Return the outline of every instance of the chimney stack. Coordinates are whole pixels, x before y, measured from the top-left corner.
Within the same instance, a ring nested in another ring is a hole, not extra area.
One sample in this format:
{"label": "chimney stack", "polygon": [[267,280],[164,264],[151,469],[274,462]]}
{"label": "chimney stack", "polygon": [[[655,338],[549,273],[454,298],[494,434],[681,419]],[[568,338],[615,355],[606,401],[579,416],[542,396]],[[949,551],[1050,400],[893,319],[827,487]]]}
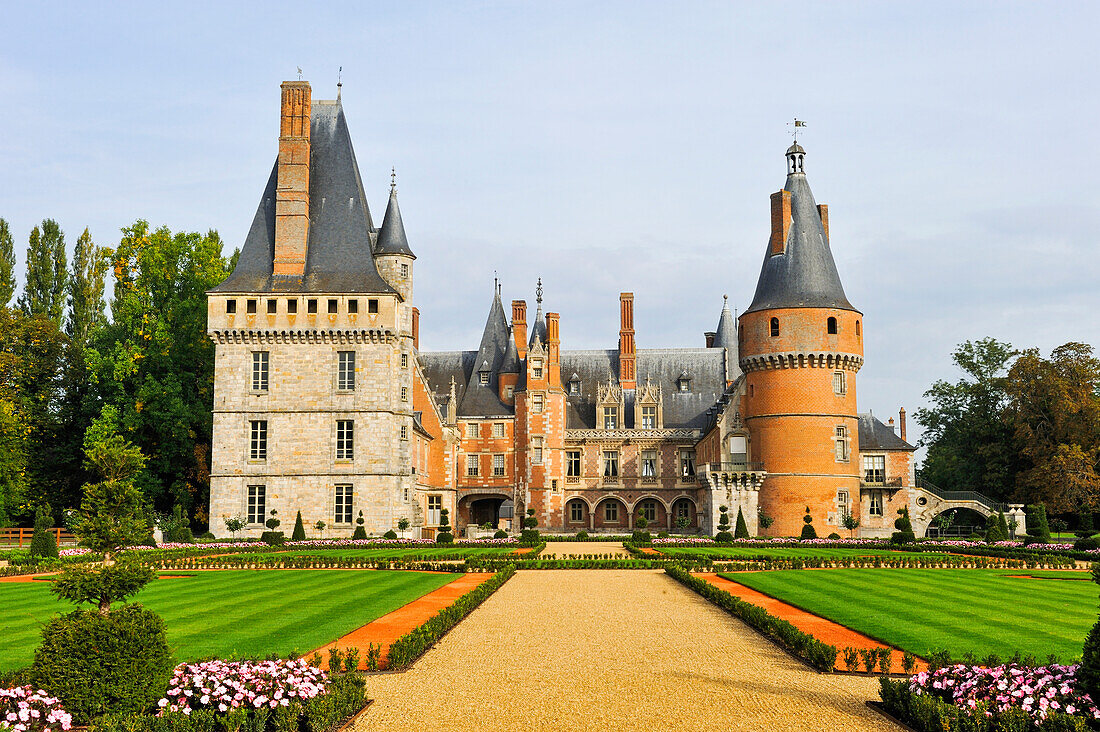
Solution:
{"label": "chimney stack", "polygon": [[828,204],[818,204],[817,207],[820,219],[822,223],[826,240],[827,242],[829,239],[829,225]]}
{"label": "chimney stack", "polygon": [[769,244],[769,255],[781,254],[785,252],[785,246],[791,224],[792,212],[791,191],[781,190],[771,195],[771,236]]}
{"label": "chimney stack", "polygon": [[527,347],[527,335],[526,304],[525,300],[512,300],[512,317],[515,342],[518,356],[521,361],[526,357]]}
{"label": "chimney stack", "polygon": [[413,346],[415,350],[419,351],[419,325],[420,313],[418,307],[412,307],[412,328]]}
{"label": "chimney stack", "polygon": [[906,411],[903,406],[899,411],[900,436],[903,441],[907,441],[906,434]]}
{"label": "chimney stack", "polygon": [[624,389],[636,389],[636,363],[635,334],[633,321],[634,309],[634,294],[629,292],[624,292],[620,294],[621,318],[621,324],[619,340],[619,378],[620,386]]}
{"label": "chimney stack", "polygon": [[560,373],[560,348],[559,317],[558,313],[551,312],[546,314],[545,318],[547,333],[548,370],[547,375],[548,381],[551,386],[560,386],[561,382]]}
{"label": "chimney stack", "polygon": [[705,340],[705,348],[712,348],[717,334],[716,332],[704,332]]}
{"label": "chimney stack", "polygon": [[895,422],[893,418],[891,417],[888,421],[887,425],[891,428],[892,432],[895,431]]}
{"label": "chimney stack", "polygon": [[275,243],[273,271],[275,275],[304,276],[308,240],[309,214],[310,129],[311,107],[311,86],[307,81],[286,81],[281,84],[281,114],[276,199]]}

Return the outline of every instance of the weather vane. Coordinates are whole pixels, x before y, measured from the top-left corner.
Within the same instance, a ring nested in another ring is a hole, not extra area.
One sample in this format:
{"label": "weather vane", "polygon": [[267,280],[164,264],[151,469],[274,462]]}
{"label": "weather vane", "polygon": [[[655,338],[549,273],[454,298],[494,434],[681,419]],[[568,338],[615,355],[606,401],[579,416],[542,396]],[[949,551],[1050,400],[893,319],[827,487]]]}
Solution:
{"label": "weather vane", "polygon": [[790,129],[794,142],[797,142],[797,136],[799,132],[799,128],[807,127],[806,121],[800,120],[796,117],[792,123],[787,123],[788,128]]}
{"label": "weather vane", "polygon": [[299,77],[299,81],[300,81],[303,73],[302,69],[299,65],[297,68],[297,72]]}

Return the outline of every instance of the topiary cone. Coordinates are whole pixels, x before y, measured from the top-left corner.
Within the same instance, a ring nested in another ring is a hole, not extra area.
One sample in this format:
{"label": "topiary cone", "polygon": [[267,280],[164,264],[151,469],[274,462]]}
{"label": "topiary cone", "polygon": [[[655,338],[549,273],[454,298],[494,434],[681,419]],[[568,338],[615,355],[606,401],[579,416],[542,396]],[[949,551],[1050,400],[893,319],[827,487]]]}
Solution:
{"label": "topiary cone", "polygon": [[292,536],[292,541],[304,541],[306,538],[303,520],[300,510],[298,510]]}

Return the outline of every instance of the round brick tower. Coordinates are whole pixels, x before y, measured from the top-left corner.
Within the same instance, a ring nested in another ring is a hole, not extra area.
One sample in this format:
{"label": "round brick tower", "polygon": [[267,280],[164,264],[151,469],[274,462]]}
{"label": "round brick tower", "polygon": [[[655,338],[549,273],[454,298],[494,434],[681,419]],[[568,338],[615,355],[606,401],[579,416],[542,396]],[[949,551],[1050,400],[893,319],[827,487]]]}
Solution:
{"label": "round brick tower", "polygon": [[788,171],[785,188],[771,196],[771,236],[752,305],[739,317],[740,366],[745,373],[745,421],[751,435],[751,462],[762,462],[767,474],[759,495],[760,509],[775,520],[768,533],[775,536],[800,535],[807,506],[819,537],[835,532],[845,535],[841,522],[846,511],[859,516],[860,487],[857,434],[856,375],[863,362],[862,314],[847,301],[830,249],[827,206],[816,204],[803,169],[805,150],[796,142],[786,152]]}

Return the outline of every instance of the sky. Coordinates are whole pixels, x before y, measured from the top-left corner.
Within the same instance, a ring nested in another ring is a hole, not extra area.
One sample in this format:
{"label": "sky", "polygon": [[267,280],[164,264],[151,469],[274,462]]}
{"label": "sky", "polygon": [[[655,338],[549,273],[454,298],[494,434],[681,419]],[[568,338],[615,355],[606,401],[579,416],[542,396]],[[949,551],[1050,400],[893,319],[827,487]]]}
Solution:
{"label": "sky", "polygon": [[0,54],[0,215],[11,224],[21,264],[30,228],[47,216],[59,220],[70,246],[86,226],[97,243],[113,247],[121,229],[139,218],[180,231],[218,230],[230,249],[243,243],[277,152],[279,84],[303,71],[316,99],[333,98],[342,66],[342,99],[373,216],[380,226],[393,165],[409,242],[417,256],[415,292],[423,350],[477,349],[497,273],[504,298],[533,300],[536,278],[544,279],[546,310],[560,312],[563,349],[616,348],[619,292],[634,291],[638,348],[697,347],[717,323],[724,293],[742,311],[751,302],[769,234],[769,195],[783,186],[791,119],[805,119],[806,172],[818,203],[829,203],[831,247],[849,300],[864,313],[866,362],[858,378],[858,405],[885,420],[903,406],[913,416],[933,380],[960,378],[950,356],[957,343],[989,336],[1044,352],[1071,340],[1100,346],[1100,211],[1097,143],[1100,4],[1089,2],[627,2],[25,3],[0,0],[6,30]]}

